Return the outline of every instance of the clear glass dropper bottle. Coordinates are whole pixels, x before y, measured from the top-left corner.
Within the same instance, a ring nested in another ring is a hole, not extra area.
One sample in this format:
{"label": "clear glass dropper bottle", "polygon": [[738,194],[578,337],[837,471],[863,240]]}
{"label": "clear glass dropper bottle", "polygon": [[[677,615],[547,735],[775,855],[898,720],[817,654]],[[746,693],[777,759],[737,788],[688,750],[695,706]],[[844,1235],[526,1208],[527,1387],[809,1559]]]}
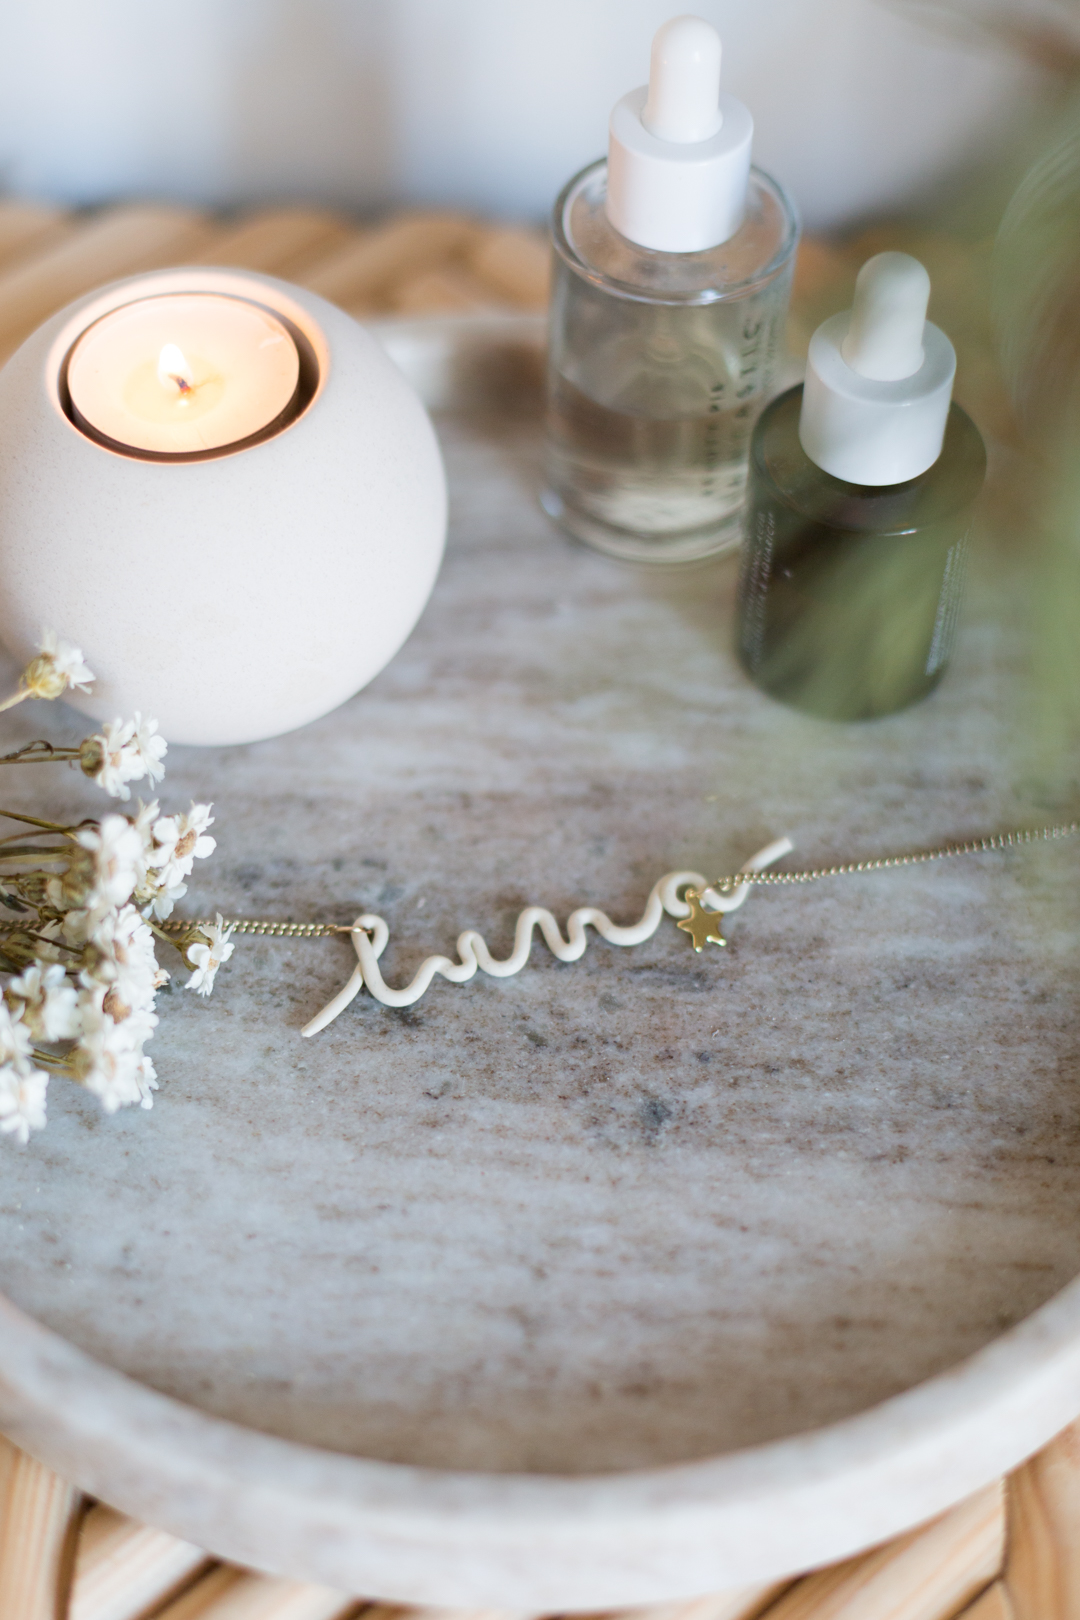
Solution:
{"label": "clear glass dropper bottle", "polygon": [[777,183],[750,164],[753,123],[747,108],[719,90],[721,46],[716,30],[697,17],[679,17],[662,26],[653,42],[649,85],[625,95],[611,114],[609,155],[572,178],[557,201],[554,219],[555,272],[550,320],[547,449],[543,507],[572,534],[605,552],[634,561],[669,563],[694,560],[735,548],[741,539],[749,440],[784,351],[784,329],[798,229],[793,207]]}

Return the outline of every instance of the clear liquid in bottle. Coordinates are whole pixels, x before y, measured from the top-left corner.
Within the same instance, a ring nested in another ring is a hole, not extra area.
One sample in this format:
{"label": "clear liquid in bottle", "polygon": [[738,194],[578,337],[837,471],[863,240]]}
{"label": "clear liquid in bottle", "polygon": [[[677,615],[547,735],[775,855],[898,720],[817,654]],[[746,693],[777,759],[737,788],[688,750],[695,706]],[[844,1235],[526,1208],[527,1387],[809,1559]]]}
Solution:
{"label": "clear liquid in bottle", "polygon": [[547,446],[543,505],[566,529],[596,548],[631,561],[669,563],[695,560],[736,548],[741,540],[750,438],[756,419],[774,390],[784,351],[784,329],[798,226],[781,188],[758,170],[751,171],[743,224],[729,240],[700,252],[670,253],[642,247],[622,236],[606,217],[607,163],[601,160],[571,180],[554,211],[555,269],[549,351]]}

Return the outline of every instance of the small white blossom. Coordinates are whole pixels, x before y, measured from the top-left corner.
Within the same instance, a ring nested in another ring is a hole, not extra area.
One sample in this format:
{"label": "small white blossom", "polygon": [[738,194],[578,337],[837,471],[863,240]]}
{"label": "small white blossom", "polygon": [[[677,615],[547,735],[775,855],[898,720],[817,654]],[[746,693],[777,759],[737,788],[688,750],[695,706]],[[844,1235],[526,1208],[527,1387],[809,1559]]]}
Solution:
{"label": "small white blossom", "polygon": [[0,1001],[0,1064],[22,1066],[29,1062],[32,1044],[31,1032],[23,1021],[21,1005],[14,1012],[5,1002]]}
{"label": "small white blossom", "polygon": [[45,1072],[34,1069],[20,1071],[11,1065],[7,1064],[0,1068],[0,1131],[14,1135],[23,1146],[28,1142],[31,1130],[42,1130],[46,1124],[46,1095],[49,1077]]}
{"label": "small white blossom", "polygon": [[140,852],[137,864],[136,885],[133,898],[141,906],[156,890],[157,885],[156,874],[151,874],[149,864],[154,849],[153,826],[160,817],[160,806],[156,799],[145,805],[140,799],[137,813],[131,820],[132,828],[139,840]]}
{"label": "small white blossom", "polygon": [[105,818],[99,825],[83,828],[76,835],[81,850],[74,855],[68,872],[59,880],[52,880],[47,889],[49,901],[59,910],[69,906],[62,919],[63,936],[73,946],[86,945],[99,924],[113,911],[129,900],[144,870],[145,854],[143,836],[125,816],[113,815]]}
{"label": "small white blossom", "polygon": [[197,942],[189,947],[186,954],[195,966],[195,970],[186,985],[186,989],[192,989],[205,996],[211,993],[218,968],[232,956],[235,946],[229,942],[234,928],[225,928],[222,914],[218,913],[214,924],[203,924],[201,934],[206,943]]}
{"label": "small white blossom", "polygon": [[125,1025],[130,1035],[132,1042],[140,1047],[151,1038],[160,1021],[157,1015],[149,1006],[134,1009],[125,1021]]}
{"label": "small white blossom", "polygon": [[147,823],[157,811],[157,803],[141,808],[136,822],[146,843],[145,868],[134,896],[144,915],[163,921],[170,916],[176,901],[186,895],[187,887],[183,879],[191,872],[195,859],[207,857],[216,846],[214,839],[206,835],[206,828],[212,823],[211,806],[193,804],[188,814],[154,819],[148,836]]}
{"label": "small white blossom", "polygon": [[164,768],[160,761],[167,750],[165,739],[157,735],[157,721],[145,718],[137,711],[133,720],[124,721],[119,718],[103,726],[101,733],[86,737],[80,747],[80,761],[83,771],[111,796],[126,800],[130,798],[129,782],[148,777],[154,782],[164,776]]}
{"label": "small white blossom", "polygon": [[125,785],[129,779],[137,779],[141,772],[135,750],[129,747],[133,732],[133,722],[117,719],[102,726],[102,732],[84,738],[79,748],[79,761],[83,772],[112,797],[130,798],[130,789]]}
{"label": "small white blossom", "polygon": [[156,990],[170,977],[157,963],[152,931],[134,906],[128,905],[118,911],[110,911],[98,919],[88,936],[81,980],[85,987],[105,986],[104,1008],[116,1021],[125,1021],[135,1014],[151,1011]]}
{"label": "small white blossom", "polygon": [[158,921],[162,921],[171,916],[175,902],[187,894],[187,884],[180,883],[161,890],[155,895],[149,913]]}
{"label": "small white blossom", "polygon": [[131,823],[141,840],[147,861],[153,848],[153,826],[160,816],[160,803],[156,799],[147,804],[140,800],[137,814],[132,818]]}
{"label": "small white blossom", "polygon": [[143,841],[141,835],[127,818],[119,815],[109,815],[96,827],[85,828],[76,835],[78,843],[93,856],[95,881],[93,896],[86,910],[123,905],[130,897],[135,887],[144,858]]}
{"label": "small white blossom", "polygon": [[54,963],[62,962],[65,958],[65,954],[62,950],[60,944],[63,934],[62,924],[53,918],[40,923],[37,930],[38,936],[35,944],[39,961]]}
{"label": "small white blossom", "polygon": [[159,1089],[155,1067],[151,1059],[144,1052],[140,1057],[140,1064],[136,1079],[141,1093],[140,1106],[146,1110],[153,1108],[153,1091]]}
{"label": "small white blossom", "polygon": [[78,908],[67,911],[62,918],[61,927],[65,942],[70,946],[77,947],[85,945],[89,935],[96,922],[107,908]]}
{"label": "small white blossom", "polygon": [[68,981],[63,967],[55,962],[49,965],[36,961],[8,985],[7,997],[21,1006],[21,1019],[34,1037],[47,1043],[74,1038],[79,1034],[80,1024],[77,1007],[78,993]]}
{"label": "small white blossom", "polygon": [[103,1008],[102,986],[83,991],[80,997],[82,1033],[73,1054],[76,1075],[83,1085],[99,1098],[106,1112],[111,1113],[123,1106],[134,1104],[150,1105],[147,1101],[152,1084],[152,1066],[141,1051],[141,1042],[158,1019],[151,1013],[136,1022],[129,1020],[117,1023]]}
{"label": "small white blossom", "polygon": [[216,847],[216,842],[205,830],[215,821],[210,813],[213,806],[193,803],[189,813],[158,819],[153,828],[155,848],[149,863],[158,871],[158,882],[163,889],[169,889],[180,883],[191,873],[195,859],[208,857]]}
{"label": "small white blossom", "polygon": [[86,692],[95,678],[78,647],[58,637],[54,631],[45,630],[39,645],[39,656],[29,664],[23,674],[23,684],[32,696],[52,699],[58,697],[70,687]]}
{"label": "small white blossom", "polygon": [[137,710],[134,717],[135,732],[133,742],[144,764],[145,774],[152,783],[161,780],[165,773],[162,761],[167,751],[167,741],[158,734],[158,723],[156,719],[143,717]]}

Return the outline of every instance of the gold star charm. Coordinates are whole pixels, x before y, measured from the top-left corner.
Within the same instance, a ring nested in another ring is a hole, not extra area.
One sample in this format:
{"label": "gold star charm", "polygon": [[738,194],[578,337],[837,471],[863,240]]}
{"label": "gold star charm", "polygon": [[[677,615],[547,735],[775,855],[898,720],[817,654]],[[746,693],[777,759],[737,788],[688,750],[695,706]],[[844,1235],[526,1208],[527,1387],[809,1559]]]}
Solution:
{"label": "gold star charm", "polygon": [[720,913],[706,910],[701,903],[700,896],[692,891],[688,891],[686,897],[692,908],[690,916],[677,922],[677,927],[690,935],[695,951],[700,953],[708,942],[724,947],[726,943],[719,930]]}

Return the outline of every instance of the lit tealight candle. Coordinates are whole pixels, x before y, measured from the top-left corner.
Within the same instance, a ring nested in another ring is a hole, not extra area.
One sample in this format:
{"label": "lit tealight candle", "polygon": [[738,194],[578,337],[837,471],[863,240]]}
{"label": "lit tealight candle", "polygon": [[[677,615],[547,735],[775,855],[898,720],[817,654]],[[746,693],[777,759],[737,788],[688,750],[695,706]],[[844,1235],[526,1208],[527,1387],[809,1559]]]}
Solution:
{"label": "lit tealight candle", "polygon": [[287,327],[272,312],[244,299],[210,292],[148,297],[110,312],[88,328],[74,345],[67,364],[67,386],[76,423],[114,445],[137,454],[190,456],[224,449],[257,436],[287,414],[297,398],[300,368],[297,346]]}

